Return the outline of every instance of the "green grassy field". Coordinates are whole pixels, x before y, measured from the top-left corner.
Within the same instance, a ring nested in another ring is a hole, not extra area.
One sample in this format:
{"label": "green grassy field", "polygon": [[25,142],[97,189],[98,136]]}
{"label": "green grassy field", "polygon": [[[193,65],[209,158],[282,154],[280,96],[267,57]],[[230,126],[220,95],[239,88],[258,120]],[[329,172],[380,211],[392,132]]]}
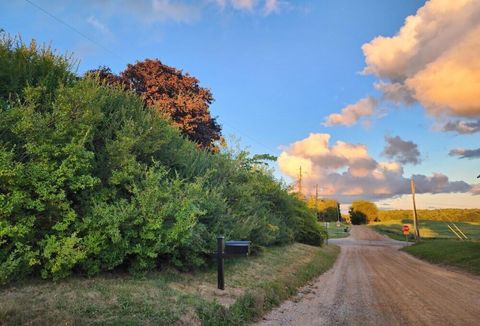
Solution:
{"label": "green grassy field", "polygon": [[465,270],[472,273],[480,274],[480,241],[441,240],[426,240],[411,246],[405,247],[402,250],[420,258],[436,264],[452,266]]}
{"label": "green grassy field", "polygon": [[[414,245],[402,248],[402,250],[432,263],[459,268],[472,273],[480,274],[480,224],[476,223],[454,222],[460,229],[470,240],[463,241],[458,239],[456,235],[449,229],[446,222],[439,221],[419,220],[419,229],[422,240]],[[402,224],[409,224],[411,232],[410,239],[413,240],[413,225],[412,220],[408,219],[403,220],[375,223],[368,225],[377,231],[394,239],[405,241],[405,237],[402,232]]]}
{"label": "green grassy field", "polygon": [[[336,226],[336,222],[329,222],[328,232],[329,238],[341,238],[349,236],[349,231],[351,228],[351,226],[345,223],[340,223],[339,227]],[[344,232],[345,228],[348,228],[348,232]],[[321,222],[321,225],[324,226],[324,222]]]}
{"label": "green grassy field", "polygon": [[[427,239],[458,239],[453,232],[449,230],[446,222],[440,221],[419,220],[419,229],[421,237]],[[402,224],[410,224],[411,235],[413,231],[413,223],[411,219],[405,219],[403,220],[373,223],[373,224],[368,225],[377,231],[397,240],[405,240],[405,237],[402,232]],[[454,222],[469,239],[480,239],[480,224],[476,223]]]}
{"label": "green grassy field", "polygon": [[339,247],[327,246],[322,248],[299,244],[267,249],[258,256],[227,260],[225,266],[226,291],[216,290],[216,273],[215,269],[193,274],[168,271],[147,274],[141,277],[135,277],[118,273],[91,278],[74,277],[58,282],[35,280],[30,280],[0,288],[0,325],[30,324],[39,325],[64,324],[109,324],[138,325],[142,324],[163,325],[176,323],[180,325],[238,325],[247,323],[295,293],[296,289],[331,267],[339,251]]}

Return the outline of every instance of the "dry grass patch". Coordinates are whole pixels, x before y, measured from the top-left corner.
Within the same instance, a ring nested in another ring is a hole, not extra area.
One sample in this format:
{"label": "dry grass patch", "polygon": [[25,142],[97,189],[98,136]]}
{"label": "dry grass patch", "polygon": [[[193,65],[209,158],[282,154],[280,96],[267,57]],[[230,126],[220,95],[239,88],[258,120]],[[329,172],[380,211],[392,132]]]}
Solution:
{"label": "dry grass patch", "polygon": [[41,325],[63,324],[68,325],[87,324],[170,325],[186,325],[213,324],[226,322],[230,324],[241,324],[254,318],[293,293],[295,289],[329,268],[333,263],[339,248],[331,246],[322,248],[299,244],[267,249],[257,256],[227,260],[225,266],[226,291],[216,290],[216,269],[195,273],[183,273],[167,270],[136,277],[124,274],[108,274],[92,278],[75,277],[59,282],[36,280],[30,280],[5,287],[0,289],[0,325],[32,324]]}

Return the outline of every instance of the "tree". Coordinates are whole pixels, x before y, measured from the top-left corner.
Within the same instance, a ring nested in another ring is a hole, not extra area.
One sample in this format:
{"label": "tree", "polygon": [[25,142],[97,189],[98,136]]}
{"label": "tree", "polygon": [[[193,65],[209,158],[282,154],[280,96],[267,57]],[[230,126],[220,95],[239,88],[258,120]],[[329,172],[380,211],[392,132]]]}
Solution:
{"label": "tree", "polygon": [[315,197],[309,197],[307,200],[307,207],[317,210],[318,221],[326,221],[333,222],[339,220],[340,204],[334,199],[319,199],[316,201]]}
{"label": "tree", "polygon": [[366,224],[367,220],[367,218],[365,214],[361,212],[356,210],[352,207],[350,207],[349,212],[350,216],[350,220],[353,225],[355,225]]}
{"label": "tree", "polygon": [[214,118],[210,116],[209,107],[214,99],[210,90],[199,86],[199,80],[174,68],[163,64],[157,59],[147,59],[143,61],[128,65],[126,69],[118,75],[113,74],[107,66],[87,72],[85,76],[97,75],[102,80],[110,84],[122,85],[130,89],[143,98],[145,105],[153,109],[162,115],[168,117],[182,132],[188,138],[196,143],[202,148],[216,150],[215,142],[221,139],[221,128]]}
{"label": "tree", "polygon": [[353,202],[350,208],[349,212],[352,224],[359,224],[370,223],[378,220],[378,210],[377,206],[373,203],[365,200],[359,200]]}
{"label": "tree", "polygon": [[100,66],[98,69],[90,70],[85,73],[85,77],[98,78],[103,82],[104,82],[110,85],[124,85],[127,89],[125,81],[119,76],[113,73],[109,67],[104,66]]}
{"label": "tree", "polygon": [[33,40],[28,44],[23,43],[19,37],[12,37],[8,34],[0,33],[0,110],[10,100],[14,101],[17,100],[24,101],[27,96],[39,99],[42,106],[48,105],[54,97],[59,85],[68,85],[75,81],[75,76],[70,70],[75,63],[70,60],[70,57],[63,55],[55,55],[54,51],[49,47],[44,45],[40,46]]}

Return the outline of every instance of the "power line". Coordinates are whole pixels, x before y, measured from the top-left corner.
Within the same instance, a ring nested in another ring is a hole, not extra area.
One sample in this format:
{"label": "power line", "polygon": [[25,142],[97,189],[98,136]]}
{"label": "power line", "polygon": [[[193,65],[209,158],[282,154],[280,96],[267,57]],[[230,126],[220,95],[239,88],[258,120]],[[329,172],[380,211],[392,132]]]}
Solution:
{"label": "power line", "polygon": [[96,41],[87,35],[77,29],[73,26],[64,21],[48,11],[37,4],[30,0],[25,0],[25,1],[45,14],[55,20],[59,23],[67,27],[82,37],[109,53],[118,58],[123,60],[118,54],[106,47],[102,44]]}
{"label": "power line", "polygon": [[268,146],[259,141],[243,132],[241,132],[238,128],[234,127],[231,125],[224,122],[221,123],[224,125],[225,125],[230,128],[233,129],[237,132],[243,136],[248,138],[256,143],[268,151],[276,152],[276,150],[273,150]]}
{"label": "power line", "polygon": [[[68,23],[56,16],[37,4],[30,0],[24,0],[28,3],[56,21],[61,24],[65,26],[85,39],[109,53],[117,57],[118,58],[123,60],[119,55],[102,44],[96,41],[87,35]],[[252,137],[242,132],[236,128],[228,124],[222,123],[225,125],[237,131],[237,132],[253,141],[268,151],[272,151],[273,149]],[[273,150],[274,153],[277,150]]]}

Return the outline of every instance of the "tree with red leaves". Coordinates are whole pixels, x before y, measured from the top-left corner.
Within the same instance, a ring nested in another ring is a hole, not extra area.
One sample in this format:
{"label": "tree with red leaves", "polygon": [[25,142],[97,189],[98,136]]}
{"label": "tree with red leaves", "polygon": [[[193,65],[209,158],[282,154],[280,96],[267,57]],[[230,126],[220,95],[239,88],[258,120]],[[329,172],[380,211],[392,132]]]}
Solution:
{"label": "tree with red leaves", "polygon": [[198,79],[172,67],[166,66],[158,60],[147,59],[143,61],[128,65],[126,69],[118,75],[113,74],[109,68],[105,67],[89,71],[86,75],[96,74],[101,79],[110,84],[122,84],[142,97],[146,105],[167,117],[191,140],[197,143],[200,147],[215,151],[216,149],[215,142],[221,139],[221,129],[215,119],[210,115],[209,108],[214,99],[209,89],[200,87]]}

